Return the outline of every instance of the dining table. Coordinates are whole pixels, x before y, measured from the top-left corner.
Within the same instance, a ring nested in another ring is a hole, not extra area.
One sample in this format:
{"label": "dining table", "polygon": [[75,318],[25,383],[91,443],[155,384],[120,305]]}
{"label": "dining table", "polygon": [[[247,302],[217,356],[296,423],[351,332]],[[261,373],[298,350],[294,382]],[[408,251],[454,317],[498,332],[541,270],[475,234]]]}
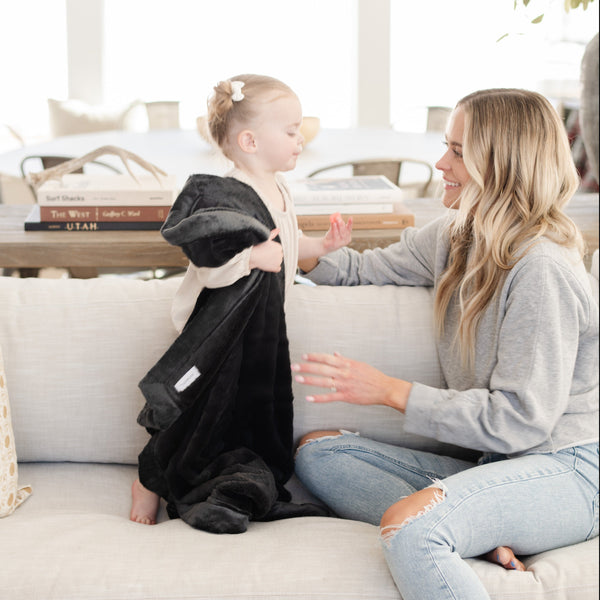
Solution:
{"label": "dining table", "polygon": [[[92,276],[102,269],[183,268],[188,262],[180,248],[169,245],[158,231],[24,231],[23,223],[31,208],[30,204],[13,204],[9,196],[0,205],[0,268],[17,269],[26,272],[45,267],[62,267],[79,276]],[[25,157],[42,155],[79,157],[102,147],[111,146],[126,150],[176,176],[178,186],[183,186],[189,175],[196,173],[223,175],[232,167],[231,163],[196,130],[173,129],[144,131],[104,131],[60,137],[0,154],[0,173],[15,178],[21,178],[21,162]],[[386,128],[366,128],[332,129],[323,128],[305,147],[294,170],[285,174],[288,179],[302,179],[318,168],[334,163],[364,158],[415,158],[433,163],[442,150],[439,133],[402,133]],[[402,231],[394,230],[364,230],[355,232],[353,246],[360,250],[390,243],[398,239]],[[125,167],[119,157],[108,153],[100,159],[124,171]],[[134,172],[140,170],[135,162],[127,161]]]}
{"label": "dining table", "polygon": [[[214,146],[201,136],[197,130],[179,129],[142,131],[103,131],[59,137],[35,144],[29,145],[0,154],[0,173],[21,176],[20,163],[26,155],[45,155],[79,157],[104,146],[117,146],[135,154],[177,177],[178,184],[182,186],[189,175],[197,173],[223,175],[231,168],[231,164]],[[400,132],[390,128],[357,127],[357,128],[321,129],[314,138],[306,144],[298,159],[295,169],[285,174],[288,179],[302,179],[318,168],[351,160],[378,158],[412,158],[427,161],[433,166],[443,153],[442,136],[439,132]],[[116,157],[108,155],[100,159],[124,170],[122,162]]]}
{"label": "dining table", "polygon": [[[170,246],[158,231],[24,231],[23,224],[32,204],[14,204],[7,198],[0,202],[0,268],[17,269],[23,271],[45,267],[64,267],[77,276],[92,276],[101,269],[183,268],[189,263],[179,247]],[[143,132],[120,131],[98,132],[61,137],[0,154],[0,174],[5,174],[20,183],[20,162],[27,155],[57,155],[78,157],[104,146],[115,146],[128,150],[175,176],[179,185],[183,186],[188,176],[195,173],[224,175],[232,165],[195,130],[154,130]],[[443,150],[440,132],[411,133],[382,128],[325,129],[305,146],[293,171],[286,173],[286,179],[302,179],[314,170],[326,165],[363,158],[410,157],[426,161],[433,165]],[[583,232],[590,254],[598,245],[598,193],[576,195],[567,206],[567,212]],[[433,193],[426,198],[406,198],[403,202],[415,217],[415,226],[420,227],[447,211]],[[401,229],[354,230],[352,246],[360,251],[392,243],[400,238]],[[117,156],[107,155],[101,159],[124,169]]]}

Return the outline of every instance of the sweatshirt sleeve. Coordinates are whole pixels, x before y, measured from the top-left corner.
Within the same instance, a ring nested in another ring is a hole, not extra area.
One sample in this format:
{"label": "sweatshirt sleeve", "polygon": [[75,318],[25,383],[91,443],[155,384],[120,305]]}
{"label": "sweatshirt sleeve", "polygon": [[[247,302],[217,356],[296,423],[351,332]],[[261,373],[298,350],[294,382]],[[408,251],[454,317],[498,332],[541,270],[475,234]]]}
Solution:
{"label": "sweatshirt sleeve", "polygon": [[448,217],[442,217],[421,228],[408,228],[403,231],[399,241],[386,247],[359,252],[346,247],[322,257],[316,267],[305,276],[315,283],[325,285],[386,285],[433,286],[437,270],[445,265],[447,257],[447,237],[445,233]]}
{"label": "sweatshirt sleeve", "polygon": [[[408,431],[477,450],[510,454],[519,454],[551,439],[556,424],[567,413],[570,400],[573,396],[583,399],[597,394],[597,380],[582,381],[577,389],[573,389],[574,373],[577,369],[576,364],[588,362],[587,371],[592,373],[598,357],[597,329],[590,327],[590,300],[581,283],[568,268],[544,257],[537,257],[516,266],[504,285],[496,323],[498,330],[496,363],[491,371],[489,385],[486,389],[442,390],[417,383],[413,384],[406,411],[405,426]],[[478,343],[486,343],[485,332],[478,332]]]}

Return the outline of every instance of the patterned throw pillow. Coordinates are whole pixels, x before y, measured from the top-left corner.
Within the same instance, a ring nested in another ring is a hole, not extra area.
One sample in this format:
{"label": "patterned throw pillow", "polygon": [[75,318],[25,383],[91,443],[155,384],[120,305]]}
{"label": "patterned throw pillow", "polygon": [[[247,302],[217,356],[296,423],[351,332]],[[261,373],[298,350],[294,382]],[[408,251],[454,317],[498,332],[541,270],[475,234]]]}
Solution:
{"label": "patterned throw pillow", "polygon": [[18,470],[11,418],[8,394],[2,352],[0,347],[0,517],[8,516],[30,495],[32,490],[30,486],[18,487]]}

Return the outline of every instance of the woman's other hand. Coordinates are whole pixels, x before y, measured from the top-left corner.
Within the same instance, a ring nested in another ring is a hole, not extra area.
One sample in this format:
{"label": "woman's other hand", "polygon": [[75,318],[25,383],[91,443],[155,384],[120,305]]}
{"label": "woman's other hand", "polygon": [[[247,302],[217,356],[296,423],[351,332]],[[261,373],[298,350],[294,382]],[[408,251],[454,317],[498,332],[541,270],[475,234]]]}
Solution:
{"label": "woman's other hand", "polygon": [[307,400],[313,402],[324,402],[341,401],[361,405],[386,405],[404,413],[412,385],[408,382],[388,376],[377,369],[363,362],[353,360],[339,354],[311,353],[302,356],[304,362],[292,364],[295,381],[302,384],[320,387],[329,388],[326,393],[306,396]]}

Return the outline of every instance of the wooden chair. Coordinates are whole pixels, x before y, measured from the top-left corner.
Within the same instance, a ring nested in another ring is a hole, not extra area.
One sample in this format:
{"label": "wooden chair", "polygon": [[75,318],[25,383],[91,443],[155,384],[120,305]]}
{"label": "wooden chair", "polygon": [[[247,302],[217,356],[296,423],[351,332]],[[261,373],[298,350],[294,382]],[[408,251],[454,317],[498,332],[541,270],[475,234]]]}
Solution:
{"label": "wooden chair", "polygon": [[145,103],[148,117],[149,130],[174,129],[180,129],[179,105],[179,101],[154,101]]}
{"label": "wooden chair", "polygon": [[452,108],[441,106],[429,106],[427,109],[427,118],[426,131],[435,131],[444,132],[446,127],[447,122],[452,112]]}
{"label": "wooden chair", "polygon": [[[373,158],[339,163],[326,166],[312,172],[307,176],[312,177],[325,173],[350,167],[352,176],[373,175],[383,175],[402,189],[417,197],[425,197],[429,186],[433,178],[433,168],[427,161],[409,158]],[[406,177],[401,176],[408,173]]]}

